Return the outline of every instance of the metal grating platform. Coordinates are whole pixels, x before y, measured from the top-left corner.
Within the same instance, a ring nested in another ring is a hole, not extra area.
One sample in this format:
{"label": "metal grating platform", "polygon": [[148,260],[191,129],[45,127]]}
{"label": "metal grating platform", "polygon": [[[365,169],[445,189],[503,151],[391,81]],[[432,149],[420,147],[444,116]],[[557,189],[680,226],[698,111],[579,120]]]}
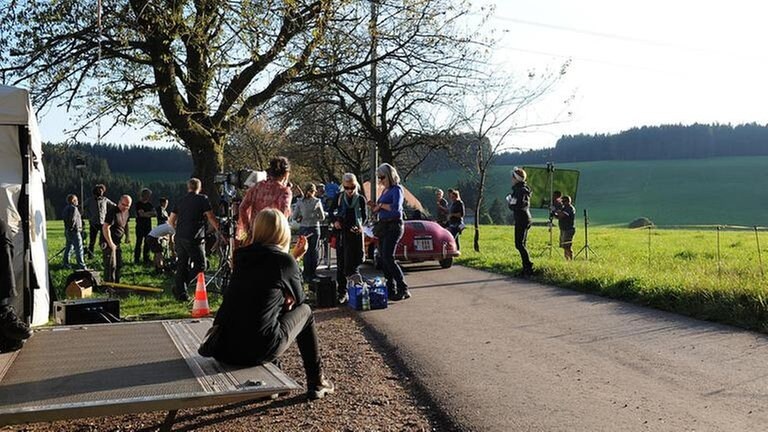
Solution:
{"label": "metal grating platform", "polygon": [[0,354],[0,425],[159,410],[171,410],[254,399],[291,391],[299,388],[295,382],[271,364],[258,367],[235,369],[198,355],[196,351],[203,336],[211,324],[212,320],[179,320],[169,321],[62,327],[38,330],[19,353]]}

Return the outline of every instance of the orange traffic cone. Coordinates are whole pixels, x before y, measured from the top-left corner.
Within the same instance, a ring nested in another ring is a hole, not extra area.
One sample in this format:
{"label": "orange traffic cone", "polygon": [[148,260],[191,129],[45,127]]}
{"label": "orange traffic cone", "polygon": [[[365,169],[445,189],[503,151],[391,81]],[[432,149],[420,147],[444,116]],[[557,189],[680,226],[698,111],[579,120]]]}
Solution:
{"label": "orange traffic cone", "polygon": [[194,300],[192,311],[191,313],[192,317],[197,318],[206,317],[210,315],[210,311],[205,284],[205,280],[202,272],[197,275],[197,283]]}

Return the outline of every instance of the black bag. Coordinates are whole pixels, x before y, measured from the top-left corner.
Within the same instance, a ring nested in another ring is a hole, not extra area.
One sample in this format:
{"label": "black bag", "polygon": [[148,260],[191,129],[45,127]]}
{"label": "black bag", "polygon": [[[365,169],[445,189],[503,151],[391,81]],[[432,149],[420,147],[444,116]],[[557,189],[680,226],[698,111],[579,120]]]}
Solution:
{"label": "black bag", "polygon": [[198,350],[198,354],[204,357],[213,357],[216,347],[218,344],[222,334],[222,326],[218,324],[213,324],[211,328],[207,332]]}
{"label": "black bag", "polygon": [[330,277],[324,276],[320,276],[317,281],[310,282],[310,290],[315,292],[316,296],[316,306],[319,308],[335,307],[337,303],[336,292],[336,282]]}

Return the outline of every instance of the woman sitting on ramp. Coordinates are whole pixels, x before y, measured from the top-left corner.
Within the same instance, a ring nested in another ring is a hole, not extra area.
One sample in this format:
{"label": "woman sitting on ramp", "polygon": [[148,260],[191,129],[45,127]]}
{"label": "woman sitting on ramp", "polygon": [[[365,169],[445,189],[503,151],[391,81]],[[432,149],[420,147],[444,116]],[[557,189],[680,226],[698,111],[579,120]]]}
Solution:
{"label": "woman sitting on ramp", "polygon": [[323,377],[318,339],[312,311],[306,303],[302,285],[302,275],[297,262],[307,251],[307,239],[301,235],[291,254],[288,254],[291,236],[288,220],[281,211],[265,208],[254,217],[247,240],[234,252],[234,269],[230,286],[224,297],[213,326],[219,326],[211,348],[213,357],[222,362],[235,365],[252,366],[275,361],[296,340],[302,358],[307,380],[307,396],[311,399],[319,399],[334,391],[334,384]]}

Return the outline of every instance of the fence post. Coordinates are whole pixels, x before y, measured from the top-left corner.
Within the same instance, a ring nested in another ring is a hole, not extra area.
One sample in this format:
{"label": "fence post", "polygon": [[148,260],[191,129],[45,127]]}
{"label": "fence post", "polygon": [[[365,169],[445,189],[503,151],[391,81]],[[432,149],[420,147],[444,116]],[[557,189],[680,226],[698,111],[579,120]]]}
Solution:
{"label": "fence post", "polygon": [[716,227],[717,237],[717,243],[716,241],[717,249],[717,256],[718,274],[719,279],[721,276],[721,266],[720,245],[720,234],[721,228],[719,225]]}
{"label": "fence post", "polygon": [[762,263],[760,246],[759,239],[758,227],[754,225],[754,230],[755,234],[756,242],[758,257],[758,263],[761,276],[764,277],[764,272]]}
{"label": "fence post", "polygon": [[651,268],[651,233],[652,227],[650,224],[648,227],[648,267]]}

